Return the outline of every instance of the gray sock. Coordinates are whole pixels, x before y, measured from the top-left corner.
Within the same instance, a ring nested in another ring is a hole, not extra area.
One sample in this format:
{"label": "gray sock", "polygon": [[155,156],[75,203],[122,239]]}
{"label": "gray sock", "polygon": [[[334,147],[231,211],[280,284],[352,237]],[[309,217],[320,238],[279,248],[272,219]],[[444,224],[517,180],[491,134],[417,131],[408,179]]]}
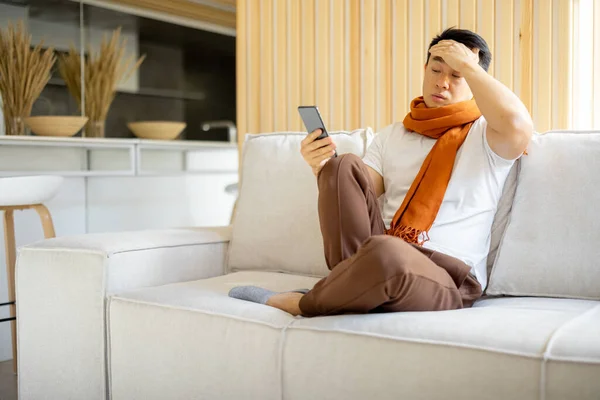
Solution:
{"label": "gray sock", "polygon": [[[263,288],[255,286],[238,286],[240,287],[235,287],[230,290],[229,295],[230,297],[242,300],[249,301],[262,304],[266,304],[269,298],[276,294],[283,293],[285,292],[276,292]],[[299,290],[290,291],[305,294],[310,290],[308,289],[299,289]]]}

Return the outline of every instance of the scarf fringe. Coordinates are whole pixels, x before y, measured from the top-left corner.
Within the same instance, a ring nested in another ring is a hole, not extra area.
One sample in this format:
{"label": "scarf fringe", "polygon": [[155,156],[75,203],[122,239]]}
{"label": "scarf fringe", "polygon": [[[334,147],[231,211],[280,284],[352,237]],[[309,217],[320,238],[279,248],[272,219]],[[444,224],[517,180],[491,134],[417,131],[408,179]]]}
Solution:
{"label": "scarf fringe", "polygon": [[[426,242],[430,240],[429,236],[427,231],[421,230],[404,225],[400,225],[394,229],[390,229],[387,233],[390,235],[398,237],[409,243],[417,244],[418,246],[422,246]],[[419,241],[419,237],[423,234],[423,239]]]}

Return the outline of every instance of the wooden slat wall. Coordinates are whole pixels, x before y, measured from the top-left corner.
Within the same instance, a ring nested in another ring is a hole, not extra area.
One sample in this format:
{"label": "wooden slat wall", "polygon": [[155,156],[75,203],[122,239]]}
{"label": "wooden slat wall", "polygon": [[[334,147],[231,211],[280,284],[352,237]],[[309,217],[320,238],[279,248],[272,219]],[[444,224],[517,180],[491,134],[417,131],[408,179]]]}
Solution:
{"label": "wooden slat wall", "polygon": [[330,53],[330,35],[329,31],[330,11],[330,3],[316,0],[316,39],[318,43],[316,47],[316,102],[319,106],[321,112],[325,115],[331,116],[331,102],[329,96],[330,82],[332,78],[330,74],[330,66],[331,62]]}
{"label": "wooden slat wall", "polygon": [[274,0],[262,0],[259,4],[260,18],[257,22],[261,20],[260,27],[260,46],[261,50],[259,76],[260,92],[260,105],[261,109],[260,116],[260,126],[262,130],[270,132],[274,130],[274,114],[275,110],[273,89],[275,80],[273,75],[274,69],[274,53],[273,14]]}
{"label": "wooden slat wall", "polygon": [[[286,82],[288,89],[288,101],[287,105],[288,129],[298,131],[302,129],[302,122],[297,112],[293,109],[295,105],[301,104],[301,78],[300,74],[301,68],[301,20],[297,17],[300,12],[300,2],[293,0],[287,0],[286,5],[287,9],[287,23],[289,30],[287,39],[288,43],[288,60],[287,64],[288,70],[288,81]],[[265,132],[262,130],[252,131],[253,132]],[[238,30],[238,39],[241,34]],[[283,2],[278,3],[283,7]]]}
{"label": "wooden slat wall", "polygon": [[477,33],[481,35],[487,42],[492,55],[492,62],[488,71],[490,74],[494,75],[494,61],[496,56],[495,51],[495,0],[479,0],[478,7],[477,29]]}
{"label": "wooden slat wall", "polygon": [[572,1],[554,0],[552,9],[556,16],[553,33],[553,43],[554,49],[553,56],[553,97],[556,101],[553,104],[552,117],[553,119],[552,128],[566,128],[571,126],[571,115],[572,93],[571,74],[572,68],[571,63],[573,54],[572,49]]}
{"label": "wooden slat wall", "polygon": [[410,100],[408,94],[408,86],[406,83],[408,80],[408,50],[409,30],[408,25],[408,2],[411,0],[396,0],[393,2],[392,19],[392,85],[392,121],[401,121],[409,108]]}
{"label": "wooden slat wall", "polygon": [[287,64],[288,57],[287,44],[288,31],[287,18],[287,9],[284,1],[273,0],[273,28],[274,36],[273,40],[274,52],[274,112],[274,130],[277,131],[285,130],[288,125],[288,83],[287,75],[288,71]]}
{"label": "wooden slat wall", "polygon": [[460,4],[459,0],[445,0],[447,5],[446,8],[446,27],[459,27],[460,23]]}
{"label": "wooden slat wall", "polygon": [[[237,5],[237,12],[236,16],[237,22],[237,31],[245,33],[237,38],[236,47],[236,77],[237,81],[236,90],[236,94],[237,128],[238,132],[243,132],[240,136],[244,135],[243,133],[250,131],[248,128],[248,85],[249,81],[248,76],[248,59],[247,52],[250,46],[248,45],[247,14],[247,0],[238,0]],[[241,142],[241,138],[237,140]]]}
{"label": "wooden slat wall", "polygon": [[521,16],[519,42],[520,84],[519,96],[529,111],[532,112],[532,81],[533,47],[533,0],[521,0]]}
{"label": "wooden slat wall", "polygon": [[392,115],[392,50],[392,38],[391,31],[392,21],[391,2],[387,0],[377,0],[376,17],[376,21],[377,37],[376,42],[377,50],[375,59],[376,63],[376,72],[375,113],[376,126],[384,126],[393,120]]}
{"label": "wooden slat wall", "polygon": [[[572,18],[571,1],[554,0],[238,0],[238,123],[239,137],[242,142],[244,134],[286,130],[303,131],[304,127],[297,113],[297,105],[319,105],[326,124],[330,130],[348,130],[369,126],[378,131],[394,121],[401,121],[409,110],[410,101],[421,94],[427,47],[433,37],[449,26],[473,29],[483,36],[491,48],[493,57],[490,73],[520,95],[532,113],[538,131],[569,127],[572,96],[570,55],[572,51]],[[594,0],[596,20],[595,47],[600,47],[599,30],[600,0]],[[600,73],[594,80],[595,93],[600,93]],[[600,116],[594,122],[600,125]]]}
{"label": "wooden slat wall", "polygon": [[361,102],[360,113],[361,117],[360,122],[360,126],[366,126],[375,122],[375,78],[379,71],[375,71],[376,30],[375,25],[375,11],[376,2],[373,0],[361,0],[361,29],[362,33],[361,48],[361,59],[362,63],[361,68]]}
{"label": "wooden slat wall", "polygon": [[347,72],[346,67],[345,25],[346,11],[346,3],[343,1],[330,1],[331,9],[332,26],[330,40],[330,47],[332,56],[330,60],[331,64],[330,74],[331,78],[330,94],[330,122],[332,126],[339,127],[345,126],[346,108],[346,96],[339,96],[343,93],[346,86],[346,76]]}
{"label": "wooden slat wall", "polygon": [[[345,88],[347,105],[346,124],[343,126],[347,129],[354,129],[361,126],[360,115],[362,90],[361,79],[361,60],[360,47],[362,32],[360,25],[360,0],[346,0],[347,10],[345,25],[347,60],[348,74]],[[337,130],[343,128],[339,126],[328,126],[330,130]],[[344,92],[338,95],[344,96]]]}

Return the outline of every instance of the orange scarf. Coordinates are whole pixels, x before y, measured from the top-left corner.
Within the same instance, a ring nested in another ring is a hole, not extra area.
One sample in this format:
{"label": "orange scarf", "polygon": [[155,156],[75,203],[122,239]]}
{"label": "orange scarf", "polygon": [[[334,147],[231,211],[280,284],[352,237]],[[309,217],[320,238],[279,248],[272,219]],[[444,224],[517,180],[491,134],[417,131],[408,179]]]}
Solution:
{"label": "orange scarf", "polygon": [[[399,237],[408,242],[420,245],[429,240],[428,233],[433,224],[443,200],[452,172],[457,152],[465,140],[473,122],[479,118],[481,114],[474,100],[467,101],[437,108],[427,108],[421,96],[411,101],[411,111],[405,118],[403,122],[405,128],[431,138],[438,139],[424,161],[403,202],[395,214],[387,234]],[[424,238],[419,240],[421,233]]]}

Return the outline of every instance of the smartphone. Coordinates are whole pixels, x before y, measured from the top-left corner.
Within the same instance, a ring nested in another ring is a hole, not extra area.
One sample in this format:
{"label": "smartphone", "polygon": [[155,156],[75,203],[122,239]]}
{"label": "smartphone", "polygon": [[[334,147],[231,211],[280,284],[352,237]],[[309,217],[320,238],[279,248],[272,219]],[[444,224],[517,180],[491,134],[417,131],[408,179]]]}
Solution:
{"label": "smartphone", "polygon": [[[299,106],[298,110],[308,133],[315,131],[317,129],[321,129],[322,131],[321,135],[315,140],[323,139],[329,136],[326,129],[317,106]],[[334,157],[337,157],[337,151],[335,151]]]}

